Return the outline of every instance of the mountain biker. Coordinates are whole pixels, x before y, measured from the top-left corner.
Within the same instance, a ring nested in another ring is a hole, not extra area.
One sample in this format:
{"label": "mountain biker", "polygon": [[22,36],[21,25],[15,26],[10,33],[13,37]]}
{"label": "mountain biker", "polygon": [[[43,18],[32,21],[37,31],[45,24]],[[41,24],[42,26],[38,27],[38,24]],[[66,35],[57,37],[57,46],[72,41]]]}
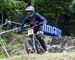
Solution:
{"label": "mountain biker", "polygon": [[[33,6],[29,6],[24,10],[26,11],[26,15],[19,28],[19,32],[23,31],[24,26],[27,22],[28,25],[29,23],[31,27],[33,27],[38,24],[40,23],[43,24],[47,23],[47,20],[42,16],[38,13],[36,13],[34,7]],[[47,48],[46,47],[45,41],[40,37],[43,35],[37,35],[36,37],[39,41],[41,45],[44,50],[45,52]],[[43,25],[39,25],[41,26],[38,26],[34,28],[32,29],[34,29],[34,33],[37,33],[37,31],[42,30],[41,27]]]}

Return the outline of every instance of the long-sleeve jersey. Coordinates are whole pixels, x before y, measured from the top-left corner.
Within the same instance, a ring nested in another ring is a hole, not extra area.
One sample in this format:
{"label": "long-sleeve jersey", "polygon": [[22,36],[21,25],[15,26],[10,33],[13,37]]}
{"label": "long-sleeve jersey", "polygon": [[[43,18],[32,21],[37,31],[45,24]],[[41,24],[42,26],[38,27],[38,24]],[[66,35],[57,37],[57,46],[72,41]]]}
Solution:
{"label": "long-sleeve jersey", "polygon": [[[19,32],[21,32],[23,30],[24,26],[27,22],[28,25],[29,23],[31,27],[34,26],[36,25],[34,24],[39,24],[40,22],[44,23],[42,24],[47,23],[47,20],[42,16],[38,13],[34,13],[33,17],[31,18],[27,16],[25,17],[21,24],[19,28]],[[33,31],[35,31],[36,30],[37,32],[38,28]]]}

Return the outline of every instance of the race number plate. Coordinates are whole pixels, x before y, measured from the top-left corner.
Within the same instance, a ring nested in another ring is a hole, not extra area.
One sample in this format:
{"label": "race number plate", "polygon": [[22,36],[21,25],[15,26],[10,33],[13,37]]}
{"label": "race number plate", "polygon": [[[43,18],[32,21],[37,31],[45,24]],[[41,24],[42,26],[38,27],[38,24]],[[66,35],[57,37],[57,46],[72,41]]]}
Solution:
{"label": "race number plate", "polygon": [[28,35],[30,35],[34,34],[34,30],[33,29],[29,29],[28,31]]}

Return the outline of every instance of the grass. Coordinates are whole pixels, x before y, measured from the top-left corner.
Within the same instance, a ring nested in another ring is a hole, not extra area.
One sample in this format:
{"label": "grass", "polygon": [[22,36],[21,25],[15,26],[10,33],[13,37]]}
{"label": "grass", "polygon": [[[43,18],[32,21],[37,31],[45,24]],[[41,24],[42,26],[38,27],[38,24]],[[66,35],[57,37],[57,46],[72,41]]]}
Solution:
{"label": "grass", "polygon": [[5,58],[5,56],[6,56],[4,52],[0,51],[0,58]]}
{"label": "grass", "polygon": [[[75,52],[71,52],[67,53],[55,53],[43,54],[39,55],[41,54],[37,55],[39,54],[31,54],[27,55],[29,54],[15,56],[11,57],[10,56],[10,60],[75,60]],[[3,60],[7,60],[5,59],[0,59]]]}

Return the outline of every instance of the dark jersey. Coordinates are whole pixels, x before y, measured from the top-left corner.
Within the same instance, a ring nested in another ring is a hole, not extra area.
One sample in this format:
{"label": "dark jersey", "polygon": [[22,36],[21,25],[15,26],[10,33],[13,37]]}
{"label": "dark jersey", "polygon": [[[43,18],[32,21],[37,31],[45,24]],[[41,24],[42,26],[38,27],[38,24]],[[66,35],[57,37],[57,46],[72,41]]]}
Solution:
{"label": "dark jersey", "polygon": [[[33,17],[28,17],[26,16],[22,22],[20,27],[19,28],[19,32],[21,32],[22,31],[24,26],[27,22],[28,25],[29,23],[31,27],[36,26],[34,25],[41,23],[39,22],[47,23],[47,20],[42,16],[38,13],[34,13]],[[39,30],[40,26],[39,26],[35,28],[34,27],[34,32]]]}

